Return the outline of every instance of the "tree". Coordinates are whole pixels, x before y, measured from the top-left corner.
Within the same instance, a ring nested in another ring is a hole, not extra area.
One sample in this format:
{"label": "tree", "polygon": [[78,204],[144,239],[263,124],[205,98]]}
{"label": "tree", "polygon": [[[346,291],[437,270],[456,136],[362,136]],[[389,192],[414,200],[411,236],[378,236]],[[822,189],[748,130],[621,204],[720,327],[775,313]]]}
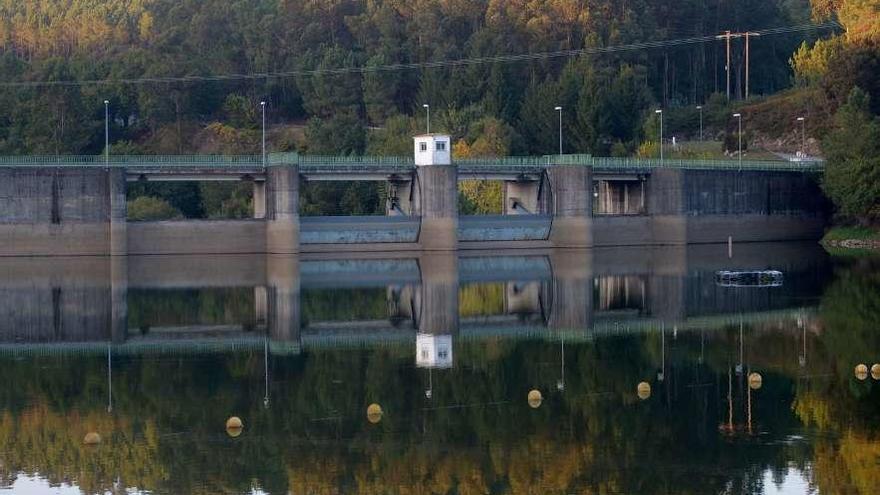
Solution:
{"label": "tree", "polygon": [[824,189],[842,215],[866,223],[872,223],[880,220],[880,120],[870,113],[870,101],[868,95],[858,88],[853,88],[846,103],[836,113],[834,128],[822,142],[822,147],[827,159],[824,183]]}

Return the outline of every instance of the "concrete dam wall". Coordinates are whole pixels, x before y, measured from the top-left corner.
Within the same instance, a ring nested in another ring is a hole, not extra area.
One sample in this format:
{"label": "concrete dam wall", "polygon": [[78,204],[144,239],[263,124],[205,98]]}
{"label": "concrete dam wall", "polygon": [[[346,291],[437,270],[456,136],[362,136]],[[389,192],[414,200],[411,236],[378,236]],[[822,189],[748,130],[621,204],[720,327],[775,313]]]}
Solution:
{"label": "concrete dam wall", "polygon": [[[271,254],[418,251],[443,251],[515,248],[583,248],[613,246],[673,245],[728,242],[815,240],[821,237],[825,223],[823,196],[814,178],[802,171],[666,168],[631,168],[610,171],[581,165],[549,165],[536,169],[493,169],[497,174],[486,178],[504,181],[504,213],[498,216],[459,216],[456,198],[459,180],[487,175],[445,164],[396,169],[387,180],[393,184],[387,217],[303,217],[299,215],[300,181],[314,179],[296,165],[267,166],[236,173],[253,183],[256,219],[127,222],[126,180],[151,180],[153,172],[122,167],[0,167],[0,256],[200,254]],[[174,170],[187,180],[229,180],[230,170],[199,168]],[[378,174],[372,170],[322,180],[360,180],[358,173]]]}

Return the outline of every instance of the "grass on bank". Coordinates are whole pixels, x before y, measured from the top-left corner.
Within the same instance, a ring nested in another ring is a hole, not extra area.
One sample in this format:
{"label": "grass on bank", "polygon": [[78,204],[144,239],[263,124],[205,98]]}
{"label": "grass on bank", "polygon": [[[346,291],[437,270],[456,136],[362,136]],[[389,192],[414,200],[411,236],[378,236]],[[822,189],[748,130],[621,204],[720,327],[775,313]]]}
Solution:
{"label": "grass on bank", "polygon": [[830,229],[823,238],[823,242],[832,241],[857,240],[880,240],[880,229],[868,227],[852,226],[837,226]]}

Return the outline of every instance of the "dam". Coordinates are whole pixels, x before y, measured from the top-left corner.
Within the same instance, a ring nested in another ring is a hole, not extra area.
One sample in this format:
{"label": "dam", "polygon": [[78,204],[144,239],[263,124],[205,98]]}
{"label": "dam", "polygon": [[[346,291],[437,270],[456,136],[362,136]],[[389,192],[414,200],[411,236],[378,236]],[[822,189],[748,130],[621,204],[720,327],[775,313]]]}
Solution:
{"label": "dam", "polygon": [[[452,160],[450,136],[432,134],[414,137],[414,157],[334,157],[276,153],[265,156],[54,156],[0,157],[0,256],[44,256],[190,254],[272,254],[474,250],[524,248],[534,249],[680,245],[728,242],[757,242],[815,240],[821,237],[825,223],[824,200],[816,180],[823,164],[738,160],[661,160],[570,155]],[[253,218],[233,220],[128,221],[126,202],[127,183],[138,181],[243,181],[253,183]],[[385,216],[306,217],[300,215],[300,186],[317,181],[382,181],[387,192]],[[458,181],[476,179],[503,182],[502,214],[473,216],[458,214]]]}

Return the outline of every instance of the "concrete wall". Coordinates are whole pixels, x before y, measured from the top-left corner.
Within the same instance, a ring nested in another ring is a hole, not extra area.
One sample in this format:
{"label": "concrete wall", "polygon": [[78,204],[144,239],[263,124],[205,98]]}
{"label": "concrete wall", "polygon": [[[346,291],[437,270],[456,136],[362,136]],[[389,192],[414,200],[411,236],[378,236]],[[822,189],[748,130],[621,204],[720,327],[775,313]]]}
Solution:
{"label": "concrete wall", "polygon": [[301,222],[299,215],[299,169],[293,165],[267,168],[264,195],[257,185],[255,199],[265,206],[265,220],[126,222],[125,171],[121,169],[0,168],[0,255],[71,255],[297,253],[304,244],[310,252],[337,251],[390,251],[420,249],[438,251],[500,247],[553,247],[576,248],[599,246],[664,245],[725,242],[731,236],[735,242],[818,239],[824,226],[822,195],[814,179],[804,173],[657,169],[650,173],[646,186],[646,215],[593,215],[592,171],[589,167],[550,166],[541,181],[506,184],[507,201],[519,194],[525,206],[548,214],[459,218],[457,204],[457,171],[454,165],[418,166],[407,190],[413,201],[405,209],[418,215],[374,218],[357,217],[309,219]]}
{"label": "concrete wall", "polygon": [[168,254],[243,254],[267,252],[267,223],[259,220],[205,220],[146,222],[128,222],[128,250],[131,255]]}
{"label": "concrete wall", "polygon": [[83,168],[79,169],[29,168],[0,168],[0,255],[56,255],[105,254],[109,251],[110,233],[110,184],[107,172],[102,169]]}

